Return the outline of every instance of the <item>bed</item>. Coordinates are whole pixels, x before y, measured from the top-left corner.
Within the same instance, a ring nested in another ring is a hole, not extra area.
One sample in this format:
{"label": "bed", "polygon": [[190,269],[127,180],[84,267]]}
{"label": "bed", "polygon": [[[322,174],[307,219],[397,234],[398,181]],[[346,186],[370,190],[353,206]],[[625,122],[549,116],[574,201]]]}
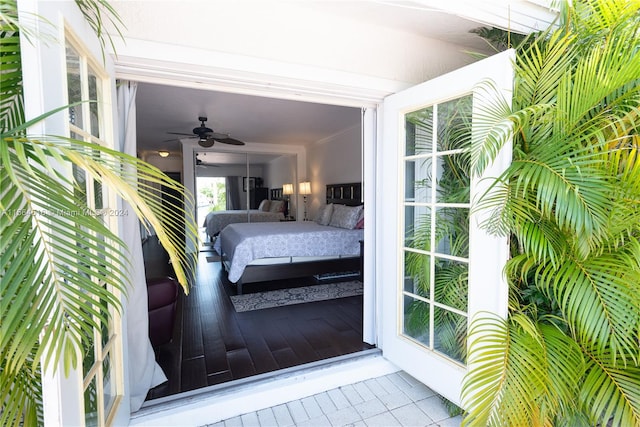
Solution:
{"label": "bed", "polygon": [[[282,189],[270,189],[270,199],[262,202],[260,209],[242,210],[234,210],[214,211],[207,214],[203,223],[206,230],[206,235],[211,239],[219,234],[227,225],[235,223],[260,222],[275,222],[285,218],[287,207],[287,202],[282,196]],[[279,202],[278,206],[270,202],[275,202]]]}
{"label": "bed", "polygon": [[229,281],[236,284],[238,294],[242,294],[244,284],[272,280],[309,276],[329,273],[360,270],[361,243],[364,237],[364,229],[355,227],[354,219],[359,221],[362,216],[361,193],[360,183],[326,185],[327,203],[323,213],[333,211],[341,213],[330,219],[331,214],[318,216],[317,221],[300,221],[269,223],[243,223],[231,224],[221,232],[214,247],[222,256],[223,267],[227,273]]}

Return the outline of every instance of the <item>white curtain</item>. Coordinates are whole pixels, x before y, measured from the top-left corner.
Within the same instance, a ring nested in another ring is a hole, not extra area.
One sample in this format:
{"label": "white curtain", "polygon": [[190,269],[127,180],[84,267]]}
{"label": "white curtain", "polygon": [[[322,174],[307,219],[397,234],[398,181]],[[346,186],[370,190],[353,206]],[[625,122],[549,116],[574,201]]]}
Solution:
{"label": "white curtain", "polygon": [[[142,405],[149,390],[154,387],[167,381],[167,377],[155,360],[154,352],[148,335],[148,308],[147,291],[139,221],[135,215],[123,216],[121,235],[130,251],[131,267],[130,275],[131,281],[125,308],[127,323],[129,387],[131,412],[137,411]],[[118,111],[120,151],[136,157],[136,112],[135,99],[138,83],[121,81],[118,87]],[[129,207],[128,212],[134,212]]]}

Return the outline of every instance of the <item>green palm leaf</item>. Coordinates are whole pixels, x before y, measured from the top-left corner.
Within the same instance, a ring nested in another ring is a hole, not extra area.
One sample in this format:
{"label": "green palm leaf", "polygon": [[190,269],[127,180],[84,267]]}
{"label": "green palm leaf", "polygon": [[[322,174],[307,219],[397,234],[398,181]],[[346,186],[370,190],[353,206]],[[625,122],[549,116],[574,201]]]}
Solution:
{"label": "green palm leaf", "polygon": [[[640,1],[583,0],[564,5],[558,29],[541,35],[517,54],[513,106],[509,112],[502,100],[484,111],[481,137],[471,148],[477,171],[490,162],[502,145],[513,138],[513,162],[502,176],[495,178],[474,209],[487,209],[491,216],[481,225],[491,232],[510,236],[512,257],[505,269],[510,285],[510,319],[502,323],[495,320],[472,326],[473,340],[469,352],[469,372],[463,388],[470,410],[467,423],[503,425],[638,425],[640,300],[640,164],[638,160],[640,112]],[[523,345],[537,346],[535,355],[519,350]],[[518,359],[531,364],[531,372],[517,363]],[[526,384],[531,377],[535,385]]]}
{"label": "green palm leaf", "polygon": [[524,421],[533,419],[538,415],[536,402],[546,391],[545,361],[539,339],[528,332],[536,329],[527,318],[516,319],[522,323],[510,322],[493,317],[478,317],[472,321],[469,331],[469,347],[468,364],[470,368],[462,388],[462,402],[468,413],[464,421],[465,425],[523,425]]}
{"label": "green palm leaf", "polygon": [[637,241],[621,248],[617,252],[609,253],[583,261],[566,259],[557,269],[547,265],[541,265],[537,272],[537,284],[545,292],[557,300],[564,315],[581,341],[593,343],[594,350],[600,353],[611,351],[613,355],[637,365],[639,361],[639,351],[637,337],[637,329],[640,324],[640,269],[628,270],[630,259],[640,259]]}
{"label": "green palm leaf", "polygon": [[615,362],[615,355],[595,355],[585,348],[585,352],[589,357],[587,367],[588,372],[581,384],[579,398],[585,413],[589,414],[592,424],[625,426],[640,425],[640,366],[622,366]]}
{"label": "green palm leaf", "polygon": [[[194,255],[184,252],[183,237],[173,231],[165,231],[166,225],[185,215],[177,200],[167,208],[159,193],[153,190],[154,183],[181,188],[158,170],[130,156],[79,141],[59,140],[40,141],[8,138],[4,135],[3,143],[0,147],[0,168],[2,212],[0,219],[3,247],[0,268],[3,280],[1,292],[3,322],[0,326],[0,355],[3,361],[1,386],[15,401],[31,401],[10,386],[13,377],[21,375],[34,351],[34,358],[53,363],[60,359],[65,361],[65,371],[78,364],[77,351],[83,339],[92,337],[93,329],[109,322],[107,306],[120,307],[115,290],[126,292],[128,285],[126,281],[128,265],[127,248],[105,225],[102,216],[89,211],[84,202],[75,196],[74,187],[78,185],[48,165],[58,162],[72,162],[80,166],[101,183],[117,189],[122,198],[129,202],[136,214],[148,220],[169,252],[177,277],[186,290],[190,270],[195,264]],[[186,238],[195,244],[197,237],[194,223],[190,220]],[[138,178],[144,178],[146,183],[138,184]]]}
{"label": "green palm leaf", "polygon": [[515,314],[508,321],[490,316],[481,316],[473,320],[470,330],[469,370],[463,386],[462,398],[468,413],[464,420],[465,425],[515,426],[550,425],[557,419],[558,414],[575,411],[574,399],[578,391],[580,378],[585,369],[581,351],[574,341],[553,326],[535,322],[521,314]]}
{"label": "green palm leaf", "polygon": [[[196,245],[197,235],[193,217],[185,214],[182,200],[163,198],[157,187],[168,187],[184,195],[186,190],[157,169],[133,157],[89,143],[62,138],[25,138],[27,128],[70,106],[64,106],[27,122],[24,116],[20,40],[42,34],[25,26],[25,15],[18,21],[16,1],[0,1],[0,69],[3,75],[0,90],[0,246],[0,361],[0,399],[3,403],[0,418],[0,425],[36,425],[42,423],[41,365],[57,367],[61,359],[66,371],[78,364],[79,351],[94,340],[94,329],[101,330],[111,319],[111,311],[121,309],[119,292],[126,293],[129,284],[127,248],[106,224],[104,212],[89,211],[82,190],[85,177],[94,181],[96,185],[116,193],[146,225],[153,228],[167,251],[178,279],[186,291],[195,263],[195,254],[186,254],[185,243]],[[110,35],[104,31],[104,22],[110,21],[118,33],[120,21],[112,7],[103,0],[76,2],[104,46],[105,37],[111,42]],[[48,24],[38,17],[33,17],[34,26]],[[178,230],[175,225],[184,221],[186,215],[186,230]],[[185,195],[186,206],[194,206],[190,196]]]}

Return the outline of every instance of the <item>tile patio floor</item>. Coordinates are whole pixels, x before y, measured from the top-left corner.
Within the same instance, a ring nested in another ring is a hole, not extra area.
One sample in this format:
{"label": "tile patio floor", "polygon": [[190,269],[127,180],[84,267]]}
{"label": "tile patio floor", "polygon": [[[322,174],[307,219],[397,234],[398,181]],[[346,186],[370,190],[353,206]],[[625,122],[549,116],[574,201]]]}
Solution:
{"label": "tile patio floor", "polygon": [[377,426],[382,427],[405,426],[460,426],[461,416],[450,417],[440,397],[421,383],[402,371],[399,371],[378,377],[342,386],[297,400],[237,416],[205,426],[207,427],[229,427],[334,426]]}

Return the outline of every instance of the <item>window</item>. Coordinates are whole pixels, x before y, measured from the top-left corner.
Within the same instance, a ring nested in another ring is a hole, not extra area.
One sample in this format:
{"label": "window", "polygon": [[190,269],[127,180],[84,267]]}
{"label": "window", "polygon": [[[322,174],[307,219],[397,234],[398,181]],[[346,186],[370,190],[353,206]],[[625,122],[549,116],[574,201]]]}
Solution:
{"label": "window", "polygon": [[405,223],[404,248],[403,335],[426,347],[462,364],[466,363],[466,340],[469,261],[470,162],[468,150],[471,135],[470,116],[473,96],[468,95],[453,100],[429,106],[405,115],[406,150],[404,160],[405,180],[404,213]]}
{"label": "window", "polygon": [[[122,371],[123,367],[121,337],[116,331],[121,331],[120,316],[109,303],[95,299],[96,311],[93,315],[102,320],[100,329],[94,329],[93,336],[87,338],[92,344],[83,349],[83,360],[82,364],[84,408],[86,425],[95,426],[109,425],[124,392]],[[110,79],[98,64],[92,61],[92,58],[73,34],[67,32],[65,36],[66,64],[66,82],[68,101],[71,106],[68,113],[70,137],[74,139],[105,147],[112,148],[107,130],[111,124],[104,122],[104,118],[111,115],[102,115],[107,96],[110,92]],[[89,209],[88,214],[98,215],[111,230],[117,230],[117,217],[106,214],[116,207],[116,200],[114,195],[108,193],[100,184],[84,170],[74,165],[72,172],[78,185],[74,190],[77,197],[85,200]],[[106,283],[96,280],[96,285],[107,287]],[[114,289],[109,290],[116,293]]]}

